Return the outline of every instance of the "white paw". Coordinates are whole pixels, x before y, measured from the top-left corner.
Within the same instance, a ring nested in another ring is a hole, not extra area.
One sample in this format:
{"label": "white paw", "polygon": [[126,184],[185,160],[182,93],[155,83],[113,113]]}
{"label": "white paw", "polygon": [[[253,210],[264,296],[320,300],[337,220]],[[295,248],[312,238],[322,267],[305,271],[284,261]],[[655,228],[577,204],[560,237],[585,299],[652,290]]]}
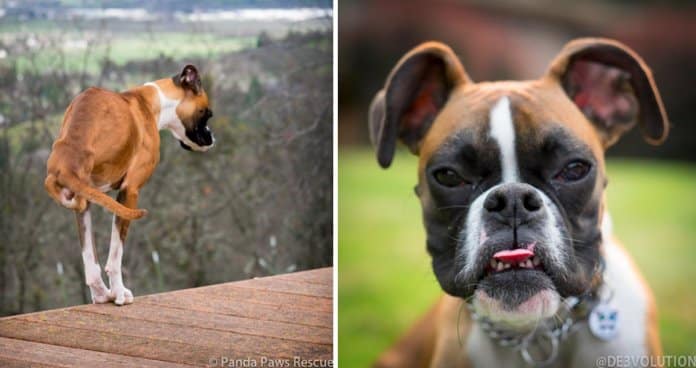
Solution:
{"label": "white paw", "polygon": [[134,297],[132,293],[129,289],[124,288],[125,305],[126,304],[132,304],[134,299]]}
{"label": "white paw", "polygon": [[109,297],[113,300],[115,304],[120,306],[126,304],[131,304],[133,301],[133,295],[131,291],[125,287],[121,286],[122,287],[113,287],[110,293]]}
{"label": "white paw", "polygon": [[104,289],[106,290],[100,293],[95,293],[93,290],[91,293],[92,298],[92,302],[95,304],[101,304],[106,303],[111,301],[111,299],[109,295],[110,291],[108,289]]}
{"label": "white paw", "polygon": [[101,277],[97,278],[99,279],[91,280],[88,284],[90,291],[93,304],[99,304],[106,303],[114,299],[110,299],[110,291],[101,279]]}

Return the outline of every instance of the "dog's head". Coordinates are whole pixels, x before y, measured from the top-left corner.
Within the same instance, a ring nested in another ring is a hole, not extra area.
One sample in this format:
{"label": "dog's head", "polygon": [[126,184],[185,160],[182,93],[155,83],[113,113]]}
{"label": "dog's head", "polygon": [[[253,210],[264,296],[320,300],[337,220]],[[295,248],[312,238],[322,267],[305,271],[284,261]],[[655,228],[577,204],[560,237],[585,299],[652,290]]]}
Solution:
{"label": "dog's head", "polygon": [[195,151],[206,151],[214,145],[214,138],[207,121],[214,115],[209,107],[208,96],[203,88],[198,70],[192,65],[186,65],[180,73],[175,74],[172,78],[160,80],[155,83],[158,89],[160,105],[160,113],[158,123],[160,129],[165,128],[171,131],[180,144],[182,148]]}
{"label": "dog's head", "polygon": [[391,72],[384,88],[375,97],[370,108],[370,133],[381,167],[389,167],[399,139],[419,158],[419,178],[416,190],[421,202],[427,235],[427,247],[437,279],[446,293],[466,299],[472,297],[476,311],[495,321],[526,326],[555,313],[562,297],[586,294],[600,279],[601,222],[604,216],[604,189],[607,183],[603,151],[638,122],[648,143],[659,144],[667,137],[668,121],[650,71],[638,55],[618,42],[602,39],[580,39],[569,43],[552,62],[547,72],[539,80],[473,83],[456,56],[446,45],[434,42],[422,44],[405,55]]}

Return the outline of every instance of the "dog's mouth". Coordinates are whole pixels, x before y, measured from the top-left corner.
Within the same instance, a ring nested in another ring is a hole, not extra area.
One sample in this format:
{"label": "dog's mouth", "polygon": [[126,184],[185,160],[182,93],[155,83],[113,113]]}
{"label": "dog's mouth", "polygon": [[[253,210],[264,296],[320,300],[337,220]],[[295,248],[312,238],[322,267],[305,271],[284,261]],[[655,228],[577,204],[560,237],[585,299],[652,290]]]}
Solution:
{"label": "dog's mouth", "polygon": [[509,250],[501,250],[494,253],[479,278],[475,289],[473,302],[478,313],[493,321],[505,323],[512,326],[521,327],[532,325],[539,320],[553,315],[557,308],[560,297],[544,263],[544,258],[534,252],[534,246]]}
{"label": "dog's mouth", "polygon": [[534,292],[544,288],[555,289],[553,278],[545,264],[545,259],[542,254],[536,254],[534,248],[536,243],[532,243],[523,248],[498,250],[491,255],[485,267],[481,270],[477,279],[477,289],[486,291],[493,297],[497,297],[509,307],[514,308],[518,304],[524,302],[525,297],[531,297]]}
{"label": "dog's mouth", "polygon": [[541,258],[528,249],[515,249],[513,250],[505,250],[497,252],[492,256],[482,278],[495,273],[499,273],[520,270],[536,270],[546,272],[541,259]]}
{"label": "dog's mouth", "polygon": [[193,125],[192,129],[186,129],[185,133],[187,138],[193,143],[198,146],[200,151],[204,151],[213,146],[214,142],[213,134],[210,128],[207,124],[208,119],[213,115],[208,109],[207,114],[197,121]]}
{"label": "dog's mouth", "polygon": [[205,127],[202,131],[197,130],[192,132],[186,131],[186,137],[192,145],[185,143],[183,139],[180,139],[179,142],[181,147],[189,151],[201,152],[205,152],[214,146],[215,140],[209,128]]}
{"label": "dog's mouth", "polygon": [[194,150],[190,147],[190,146],[186,144],[182,141],[179,141],[181,147],[185,149],[185,150],[192,151]]}

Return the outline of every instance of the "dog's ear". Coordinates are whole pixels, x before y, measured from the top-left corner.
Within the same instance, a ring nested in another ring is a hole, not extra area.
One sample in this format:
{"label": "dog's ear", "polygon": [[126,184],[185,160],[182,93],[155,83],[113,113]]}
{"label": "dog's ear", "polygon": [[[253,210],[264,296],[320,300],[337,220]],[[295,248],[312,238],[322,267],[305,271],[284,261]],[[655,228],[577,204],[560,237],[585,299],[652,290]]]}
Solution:
{"label": "dog's ear", "polygon": [[459,60],[448,46],[437,42],[428,42],[418,46],[403,56],[391,72],[383,89],[378,92],[371,103],[369,114],[369,123],[370,137],[376,149],[378,162],[384,169],[391,165],[395,151],[397,138],[404,142],[414,154],[418,154],[421,142],[433,121],[447,101],[452,90],[459,85],[470,81]]}
{"label": "dog's ear", "polygon": [[580,110],[594,125],[602,138],[605,148],[615,143],[623,133],[629,130],[638,122],[644,138],[649,144],[659,145],[666,139],[669,128],[669,122],[658,90],[653,79],[651,71],[641,58],[633,50],[616,41],[598,38],[584,38],[569,42],[550,65],[547,75],[560,83],[568,96]]}
{"label": "dog's ear", "polygon": [[201,80],[198,71],[194,65],[188,64],[190,65],[186,65],[178,77],[179,84],[184,88],[192,91],[196,94],[199,94],[201,90]]}

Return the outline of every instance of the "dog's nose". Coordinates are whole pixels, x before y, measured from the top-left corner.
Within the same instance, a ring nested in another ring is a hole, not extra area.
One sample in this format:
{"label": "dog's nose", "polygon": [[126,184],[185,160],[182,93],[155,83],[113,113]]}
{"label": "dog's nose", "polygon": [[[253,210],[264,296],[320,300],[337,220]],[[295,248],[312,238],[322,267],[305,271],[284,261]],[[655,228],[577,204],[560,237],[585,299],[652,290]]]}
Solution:
{"label": "dog's nose", "polygon": [[536,189],[528,184],[520,183],[509,183],[500,186],[489,193],[484,202],[483,207],[488,213],[497,217],[504,222],[514,221],[515,225],[529,220],[539,213],[542,207],[542,200]]}

